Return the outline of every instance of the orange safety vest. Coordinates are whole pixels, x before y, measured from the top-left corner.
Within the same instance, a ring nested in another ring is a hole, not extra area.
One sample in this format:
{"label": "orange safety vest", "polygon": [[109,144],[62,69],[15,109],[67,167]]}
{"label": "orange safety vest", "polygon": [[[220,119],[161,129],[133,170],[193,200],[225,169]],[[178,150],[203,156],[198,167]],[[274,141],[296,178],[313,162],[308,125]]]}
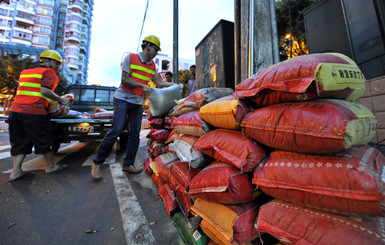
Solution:
{"label": "orange safety vest", "polygon": [[[155,64],[152,60],[151,63],[152,64],[148,64],[142,63],[138,55],[136,54],[130,53],[130,77],[135,81],[142,84],[148,85],[148,84],[154,76],[156,69]],[[143,88],[139,87],[133,87],[122,84],[123,91],[140,96],[144,95]]]}
{"label": "orange safety vest", "polygon": [[[19,78],[19,84],[14,101],[13,103],[18,104],[32,104],[40,102],[43,99],[45,102],[45,107],[48,108],[49,99],[41,94],[41,82],[43,78],[43,75],[46,70],[52,68],[38,67],[40,68],[27,69],[23,70]],[[55,80],[54,85],[52,89],[54,91],[59,83],[59,79],[55,72]]]}

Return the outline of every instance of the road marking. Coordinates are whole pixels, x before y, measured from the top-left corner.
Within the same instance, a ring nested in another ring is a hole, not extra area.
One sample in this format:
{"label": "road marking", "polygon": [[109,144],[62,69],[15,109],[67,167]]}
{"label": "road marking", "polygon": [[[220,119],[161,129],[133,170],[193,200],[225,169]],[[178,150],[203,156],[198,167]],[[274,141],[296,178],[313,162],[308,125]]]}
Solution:
{"label": "road marking", "polygon": [[[112,151],[106,159],[104,163],[102,164],[111,164],[116,162],[116,155],[117,147],[117,143],[115,143],[113,147]],[[91,166],[93,163],[93,159],[96,154],[99,147],[96,147],[92,154],[86,159],[82,165],[82,167],[84,167]]]}
{"label": "road marking", "polygon": [[110,164],[110,170],[112,175],[115,188],[120,208],[123,224],[123,228],[125,232],[126,239],[127,245],[146,244],[155,244],[155,239],[143,212],[134,192],[126,175],[122,170],[120,163]]}
{"label": "road marking", "polygon": [[10,150],[11,146],[9,144],[7,145],[0,146],[0,150],[3,150],[9,148]]}
{"label": "road marking", "polygon": [[[46,163],[43,155],[40,155],[28,161],[22,163],[22,167],[23,171],[30,171],[45,170],[46,166]],[[59,155],[55,155],[54,162],[56,163],[72,152],[74,152],[82,148],[86,143],[78,142],[67,145],[67,146],[60,148],[61,149],[57,152],[61,154]],[[10,173],[12,172],[12,168],[10,169],[3,172],[4,173]],[[0,160],[2,157],[3,153],[0,153]],[[8,152],[9,156],[10,158],[10,152],[9,154]]]}
{"label": "road marking", "polygon": [[11,157],[10,152],[2,152],[4,153],[0,153],[0,159],[2,159],[6,158]]}

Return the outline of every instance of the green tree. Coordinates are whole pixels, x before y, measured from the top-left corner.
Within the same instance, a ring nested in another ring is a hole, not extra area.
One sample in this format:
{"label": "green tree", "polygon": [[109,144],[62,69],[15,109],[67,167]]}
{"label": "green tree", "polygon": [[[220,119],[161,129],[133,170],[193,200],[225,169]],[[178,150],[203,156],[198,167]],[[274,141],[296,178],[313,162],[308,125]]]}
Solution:
{"label": "green tree", "polygon": [[305,28],[304,23],[304,19],[303,15],[305,11],[324,0],[277,0],[275,3],[276,10],[276,14],[278,37],[280,45],[280,54],[290,56],[294,57],[299,55],[308,54],[306,39]]}
{"label": "green tree", "polygon": [[187,96],[188,82],[191,77],[191,75],[190,70],[179,70],[178,73],[178,80],[180,84],[183,84],[183,97],[185,97]]}
{"label": "green tree", "polygon": [[33,61],[33,59],[29,57],[23,59],[21,54],[6,54],[2,53],[0,56],[0,94],[15,95],[18,85],[18,81],[21,71],[25,69],[36,67],[38,64],[38,62]]}

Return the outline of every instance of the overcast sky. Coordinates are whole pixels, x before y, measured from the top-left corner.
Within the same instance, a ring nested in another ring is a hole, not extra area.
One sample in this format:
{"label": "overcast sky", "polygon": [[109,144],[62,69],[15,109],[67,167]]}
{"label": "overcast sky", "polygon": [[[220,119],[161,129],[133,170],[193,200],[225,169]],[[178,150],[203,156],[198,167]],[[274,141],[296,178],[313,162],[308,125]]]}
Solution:
{"label": "overcast sky", "polygon": [[[111,0],[107,1],[99,0],[95,0],[94,5],[92,27],[89,70],[88,80],[88,84],[97,84],[111,86],[119,86],[121,75],[120,65],[122,54],[127,51],[136,53],[141,29],[146,6],[148,0]],[[195,47],[218,22],[222,19],[234,22],[234,0],[179,0],[179,58],[191,59],[195,61]],[[155,35],[159,37],[161,44],[162,53],[172,57],[173,53],[173,0],[150,0],[146,18],[141,39],[148,35]]]}

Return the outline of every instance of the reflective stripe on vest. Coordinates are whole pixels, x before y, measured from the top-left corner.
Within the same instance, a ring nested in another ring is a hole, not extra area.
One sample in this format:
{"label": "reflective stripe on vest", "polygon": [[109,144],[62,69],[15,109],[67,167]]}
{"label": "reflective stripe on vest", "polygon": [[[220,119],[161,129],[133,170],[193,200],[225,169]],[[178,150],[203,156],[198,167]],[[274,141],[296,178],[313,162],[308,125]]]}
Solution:
{"label": "reflective stripe on vest", "polygon": [[[130,54],[130,77],[135,81],[139,83],[147,85],[151,80],[154,76],[156,73],[155,69],[156,70],[155,64],[152,60],[150,64],[146,64],[142,63],[138,55],[131,53]],[[139,87],[133,87],[122,84],[124,85],[122,87],[124,91],[140,96],[144,95],[143,88]]]}
{"label": "reflective stripe on vest", "polygon": [[[14,103],[23,104],[31,104],[36,103],[41,99],[45,100],[45,104],[46,108],[50,99],[45,96],[41,93],[41,82],[43,78],[43,74],[50,68],[46,68],[40,67],[42,68],[36,68],[23,70],[19,78],[19,85],[16,94],[15,98]],[[58,82],[58,78],[56,77],[55,85],[53,89],[56,88]]]}

